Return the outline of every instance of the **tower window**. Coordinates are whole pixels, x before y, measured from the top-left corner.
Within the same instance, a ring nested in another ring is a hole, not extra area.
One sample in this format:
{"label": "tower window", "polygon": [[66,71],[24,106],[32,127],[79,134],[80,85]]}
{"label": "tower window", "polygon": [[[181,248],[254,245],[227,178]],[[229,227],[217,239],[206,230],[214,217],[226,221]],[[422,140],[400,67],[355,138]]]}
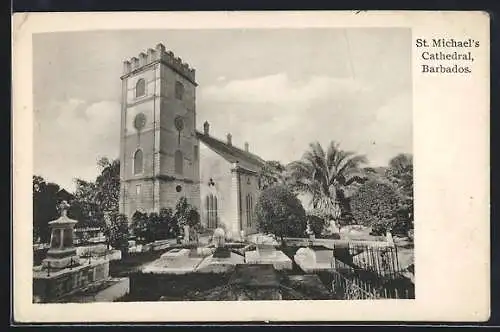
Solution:
{"label": "tower window", "polygon": [[176,99],[182,100],[183,99],[184,91],[184,86],[181,82],[177,81],[176,80],[175,89],[175,95]]}
{"label": "tower window", "polygon": [[134,153],[133,162],[133,166],[134,174],[139,174],[143,172],[143,153],[141,149],[139,149]]}
{"label": "tower window", "polygon": [[212,194],[209,194],[206,198],[207,223],[208,228],[213,229],[217,227],[217,219],[218,215],[217,204],[217,197]]}
{"label": "tower window", "polygon": [[175,153],[175,158],[174,156],[175,162],[175,173],[179,174],[183,174],[183,155],[181,151],[179,150],[178,149]]}
{"label": "tower window", "polygon": [[141,79],[138,80],[136,84],[136,91],[135,89],[136,94],[136,98],[145,95],[145,80],[141,78]]}
{"label": "tower window", "polygon": [[198,152],[198,147],[196,144],[193,148],[193,157],[194,161],[198,161],[198,156],[199,150]]}
{"label": "tower window", "polygon": [[136,196],[140,196],[141,194],[141,185],[139,184],[137,185],[136,186]]}

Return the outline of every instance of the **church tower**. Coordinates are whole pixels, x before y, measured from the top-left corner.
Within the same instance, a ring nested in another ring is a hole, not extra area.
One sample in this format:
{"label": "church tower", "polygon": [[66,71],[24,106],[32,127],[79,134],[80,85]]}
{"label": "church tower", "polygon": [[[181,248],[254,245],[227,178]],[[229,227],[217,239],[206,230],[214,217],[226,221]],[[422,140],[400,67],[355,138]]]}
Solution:
{"label": "church tower", "polygon": [[165,50],[165,46],[160,43],[154,49],[150,49],[124,62],[122,80],[122,94],[120,148],[120,177],[121,181],[120,198],[120,212],[131,218],[135,211],[149,212],[158,212],[163,208],[174,208],[178,200],[183,196],[199,210],[200,206],[199,179],[199,148],[196,133],[196,116],[195,93],[196,88],[195,71],[171,52]]}

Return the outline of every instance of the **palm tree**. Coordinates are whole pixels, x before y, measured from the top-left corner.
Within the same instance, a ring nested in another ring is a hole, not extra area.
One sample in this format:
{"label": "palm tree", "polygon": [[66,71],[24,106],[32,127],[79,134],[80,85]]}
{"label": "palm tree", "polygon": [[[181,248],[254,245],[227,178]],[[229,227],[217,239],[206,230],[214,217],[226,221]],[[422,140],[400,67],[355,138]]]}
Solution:
{"label": "palm tree", "polygon": [[365,178],[362,167],[367,161],[365,156],[355,154],[354,152],[341,150],[336,142],[332,141],[328,146],[326,152],[318,142],[311,143],[308,151],[305,152],[301,160],[295,161],[291,163],[287,166],[288,178],[293,189],[301,193],[311,196],[312,206],[314,210],[325,218],[337,220],[341,215],[343,205],[344,207],[347,192],[353,185],[365,182]]}

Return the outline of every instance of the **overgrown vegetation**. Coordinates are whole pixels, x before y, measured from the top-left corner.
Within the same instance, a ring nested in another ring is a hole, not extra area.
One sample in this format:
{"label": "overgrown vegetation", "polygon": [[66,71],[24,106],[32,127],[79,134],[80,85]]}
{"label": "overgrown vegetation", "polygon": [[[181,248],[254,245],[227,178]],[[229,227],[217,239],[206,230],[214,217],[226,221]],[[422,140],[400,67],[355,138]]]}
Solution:
{"label": "overgrown vegetation", "polygon": [[103,231],[107,242],[108,248],[111,246],[116,249],[121,250],[125,255],[128,251],[128,246],[129,232],[128,221],[126,216],[122,214],[113,213],[110,218],[109,223],[105,225]]}
{"label": "overgrown vegetation", "polygon": [[133,214],[131,227],[132,233],[137,237],[139,241],[147,243],[162,239],[173,238],[182,235],[183,227],[190,226],[190,239],[196,240],[196,235],[200,228],[200,216],[196,208],[189,204],[185,197],[181,197],[176,205],[175,210],[168,208],[161,209],[159,213],[152,213],[148,214],[137,211]]}
{"label": "overgrown vegetation", "polygon": [[384,234],[387,230],[391,230],[395,224],[396,220],[396,214],[399,204],[399,199],[394,189],[390,184],[375,180],[370,180],[361,187],[351,199],[351,207],[354,218],[359,223],[365,226],[371,226],[373,234]]}
{"label": "overgrown vegetation", "polygon": [[263,190],[257,201],[255,209],[259,227],[259,231],[266,233],[271,233],[281,238],[282,242],[284,237],[301,237],[305,235],[307,225],[307,221],[305,211],[300,201],[294,193],[289,188],[284,185],[276,185]]}

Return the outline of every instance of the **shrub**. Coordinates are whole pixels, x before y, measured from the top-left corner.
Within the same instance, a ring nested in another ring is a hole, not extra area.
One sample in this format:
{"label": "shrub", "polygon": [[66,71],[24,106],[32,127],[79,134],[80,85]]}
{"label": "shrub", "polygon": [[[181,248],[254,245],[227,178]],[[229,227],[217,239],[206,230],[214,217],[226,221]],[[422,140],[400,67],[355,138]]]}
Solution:
{"label": "shrub", "polygon": [[148,215],[145,213],[138,211],[137,211],[133,214],[132,218],[132,222],[131,226],[132,232],[137,238],[139,241],[142,240],[148,241],[151,237],[151,226],[149,222]]}
{"label": "shrub", "polygon": [[387,230],[391,230],[396,223],[397,217],[397,213],[400,203],[399,198],[394,188],[388,183],[377,180],[370,180],[361,186],[355,195],[350,200],[352,215],[357,222],[363,225],[372,227],[372,233],[377,235],[385,233]]}
{"label": "shrub", "polygon": [[311,214],[307,216],[309,223],[309,225],[311,230],[315,235],[317,237],[321,236],[324,230],[327,225],[327,221],[324,219],[316,215],[312,214]]}
{"label": "shrub", "polygon": [[106,226],[105,231],[108,240],[108,244],[116,249],[120,250],[125,253],[129,252],[128,251],[128,247],[129,231],[127,217],[122,214],[112,214],[109,225]]}
{"label": "shrub", "polygon": [[148,214],[138,211],[135,212],[132,218],[132,223],[131,227],[134,235],[143,242],[149,243],[158,240],[170,238],[174,238],[182,234],[183,226],[188,225],[193,231],[197,231],[201,224],[200,220],[200,216],[196,208],[189,204],[185,197],[181,197],[176,205],[175,212],[170,208],[162,208],[159,214],[155,212]]}
{"label": "shrub", "polygon": [[260,194],[255,207],[259,231],[263,232],[272,233],[281,238],[282,242],[285,236],[294,237],[302,237],[305,233],[307,225],[307,220],[305,211],[300,201],[294,193],[284,185],[278,185],[267,188]]}

